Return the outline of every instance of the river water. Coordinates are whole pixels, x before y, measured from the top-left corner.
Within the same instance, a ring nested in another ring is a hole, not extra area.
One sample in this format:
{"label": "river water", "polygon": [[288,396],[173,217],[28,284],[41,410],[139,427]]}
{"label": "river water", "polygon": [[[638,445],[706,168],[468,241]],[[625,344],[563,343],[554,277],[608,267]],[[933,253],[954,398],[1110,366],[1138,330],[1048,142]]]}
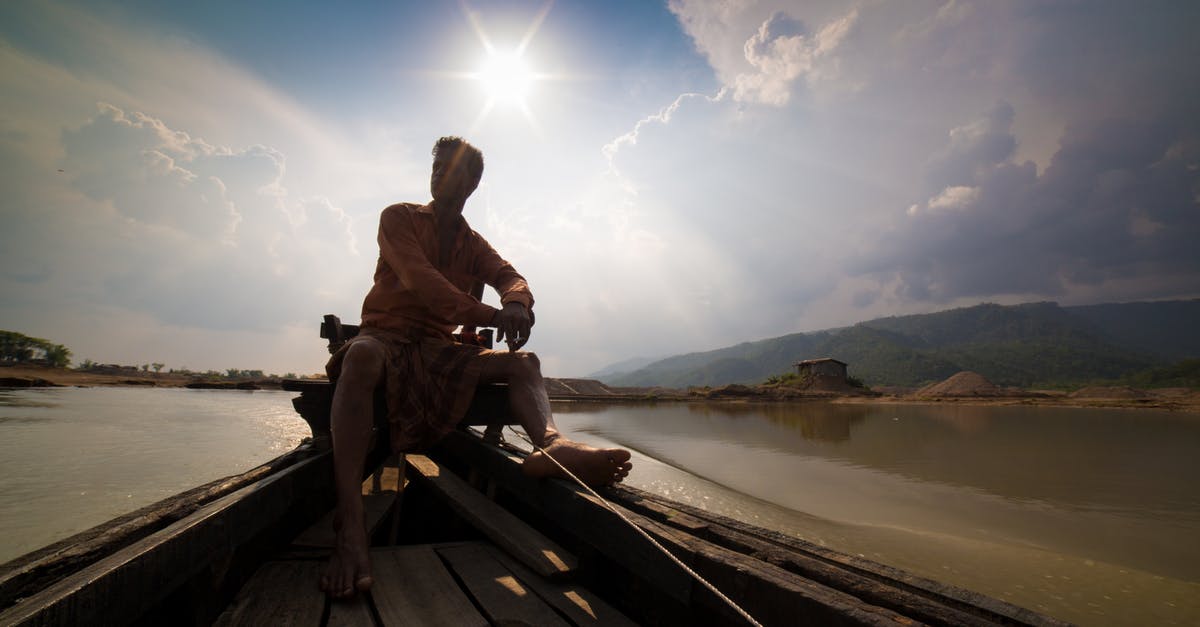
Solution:
{"label": "river water", "polygon": [[[558,424],[570,436],[596,444],[617,444],[635,451],[635,470],[627,483],[697,506],[1087,625],[1200,624],[1200,416],[1157,411],[939,405],[733,404],[603,404],[555,402]],[[0,562],[192,486],[250,468],[293,447],[308,431],[290,408],[292,393],[99,388],[0,391]]]}

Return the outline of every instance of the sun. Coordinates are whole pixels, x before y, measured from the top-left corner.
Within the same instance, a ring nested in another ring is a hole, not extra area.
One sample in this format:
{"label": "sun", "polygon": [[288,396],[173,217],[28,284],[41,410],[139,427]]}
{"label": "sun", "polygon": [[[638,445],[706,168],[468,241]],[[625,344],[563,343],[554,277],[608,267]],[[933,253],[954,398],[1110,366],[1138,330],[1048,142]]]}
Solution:
{"label": "sun", "polygon": [[529,91],[536,77],[520,50],[508,53],[492,51],[484,60],[476,76],[489,102],[489,106],[502,105],[524,108]]}
{"label": "sun", "polygon": [[470,78],[477,83],[484,95],[485,102],[471,127],[472,131],[480,127],[493,111],[504,110],[521,113],[536,132],[540,133],[535,115],[529,103],[534,86],[537,82],[559,80],[561,76],[537,72],[527,53],[533,39],[554,3],[554,0],[546,0],[533,19],[519,43],[511,48],[496,46],[488,35],[477,12],[469,10],[463,2],[464,14],[484,50],[484,56],[474,72],[465,72],[457,76]]}

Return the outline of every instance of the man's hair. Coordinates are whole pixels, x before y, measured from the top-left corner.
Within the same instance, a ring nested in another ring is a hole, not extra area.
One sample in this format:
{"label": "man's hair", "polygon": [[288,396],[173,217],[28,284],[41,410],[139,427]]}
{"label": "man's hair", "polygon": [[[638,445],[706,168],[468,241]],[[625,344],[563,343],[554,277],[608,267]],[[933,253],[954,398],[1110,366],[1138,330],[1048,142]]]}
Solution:
{"label": "man's hair", "polygon": [[432,150],[432,154],[435,159],[446,150],[446,155],[453,156],[456,152],[459,159],[465,159],[468,172],[472,177],[474,186],[477,186],[481,179],[484,167],[484,161],[482,153],[479,149],[460,137],[456,136],[445,136],[438,140]]}

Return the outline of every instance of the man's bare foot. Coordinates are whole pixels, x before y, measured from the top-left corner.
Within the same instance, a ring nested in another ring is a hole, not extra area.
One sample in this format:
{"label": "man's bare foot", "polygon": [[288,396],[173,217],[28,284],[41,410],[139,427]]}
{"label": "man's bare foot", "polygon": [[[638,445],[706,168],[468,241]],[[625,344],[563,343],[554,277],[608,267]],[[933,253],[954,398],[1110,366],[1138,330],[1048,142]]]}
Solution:
{"label": "man's bare foot", "polygon": [[[600,449],[566,439],[560,436],[551,442],[544,450],[588,485],[594,487],[607,485],[620,481],[627,476],[632,466],[630,452],[624,449],[616,448]],[[528,476],[539,478],[564,475],[559,467],[541,451],[536,451],[527,456],[523,464],[523,472]]]}
{"label": "man's bare foot", "polygon": [[320,581],[320,587],[330,598],[341,599],[352,597],[357,593],[369,590],[373,582],[370,572],[368,541],[363,523],[344,525],[340,521],[335,522],[336,536],[335,545],[327,567]]}

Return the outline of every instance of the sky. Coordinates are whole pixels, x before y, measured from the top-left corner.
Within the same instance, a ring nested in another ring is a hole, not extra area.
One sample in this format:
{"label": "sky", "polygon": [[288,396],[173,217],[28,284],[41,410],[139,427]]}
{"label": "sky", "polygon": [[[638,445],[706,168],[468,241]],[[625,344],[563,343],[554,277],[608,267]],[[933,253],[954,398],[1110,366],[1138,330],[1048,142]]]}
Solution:
{"label": "sky", "polygon": [[463,215],[532,284],[537,322],[530,343],[548,376],[584,376],[620,360],[706,350],[785,334],[844,326],[882,316],[931,312],[959,306],[1051,300],[1067,305],[1200,297],[1200,2],[859,0],[846,2],[751,0],[424,2],[9,2],[0,4],[0,327],[67,345],[77,361],[308,374],[321,372],[327,355],[316,330],[327,312],[356,323],[376,263],[378,212],[396,201],[428,202],[430,147],[442,135],[462,135],[485,152],[485,174]]}

